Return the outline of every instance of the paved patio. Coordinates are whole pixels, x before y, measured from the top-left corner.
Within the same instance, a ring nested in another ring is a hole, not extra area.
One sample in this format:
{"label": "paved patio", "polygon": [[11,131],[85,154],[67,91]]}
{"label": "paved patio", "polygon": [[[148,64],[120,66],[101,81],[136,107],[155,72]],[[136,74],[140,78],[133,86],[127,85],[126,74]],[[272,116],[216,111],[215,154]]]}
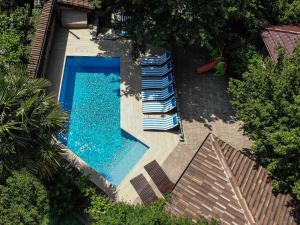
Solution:
{"label": "paved patio", "polygon": [[230,98],[227,92],[227,78],[214,76],[212,73],[201,75],[195,74],[196,67],[207,63],[208,53],[202,50],[188,49],[175,49],[173,52],[173,60],[175,65],[176,87],[178,91],[180,111],[185,138],[185,142],[178,145],[172,152],[167,159],[162,165],[171,180],[175,183],[186,167],[209,133],[213,133],[237,149],[250,148],[252,142],[243,133],[240,129],[241,123],[235,120],[234,113],[230,103]]}

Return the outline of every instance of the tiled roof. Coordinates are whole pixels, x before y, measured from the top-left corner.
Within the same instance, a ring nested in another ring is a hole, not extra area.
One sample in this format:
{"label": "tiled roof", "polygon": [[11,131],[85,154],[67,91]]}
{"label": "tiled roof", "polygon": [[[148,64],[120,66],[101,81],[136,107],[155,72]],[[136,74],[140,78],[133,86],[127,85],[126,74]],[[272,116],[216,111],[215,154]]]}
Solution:
{"label": "tiled roof", "polygon": [[171,202],[166,206],[173,216],[181,216],[186,215],[196,219],[202,216],[209,218],[214,217],[219,219],[221,224],[240,225],[246,224],[271,225],[297,225],[296,216],[293,216],[294,209],[291,205],[292,201],[291,195],[279,194],[275,195],[272,191],[272,186],[267,171],[245,155],[224,142],[215,136],[210,134],[197,152],[173,190]]}
{"label": "tiled roof", "polygon": [[93,10],[96,8],[88,1],[90,0],[59,0],[58,2],[62,5],[67,6],[79,8],[89,10]]}
{"label": "tiled roof", "polygon": [[271,57],[275,60],[276,60],[278,56],[277,51],[277,46],[280,45],[285,48],[286,51],[290,54],[292,53],[294,49],[297,45],[297,40],[300,39],[300,24],[295,24],[293,25],[288,25],[272,26],[265,28],[261,35]]}
{"label": "tiled roof", "polygon": [[38,26],[33,43],[29,60],[27,67],[27,71],[28,73],[31,77],[35,77],[38,75],[41,64],[42,59],[44,52],[45,45],[47,37],[48,28],[51,21],[51,19],[54,3],[55,0],[48,0],[43,6],[43,7]]}

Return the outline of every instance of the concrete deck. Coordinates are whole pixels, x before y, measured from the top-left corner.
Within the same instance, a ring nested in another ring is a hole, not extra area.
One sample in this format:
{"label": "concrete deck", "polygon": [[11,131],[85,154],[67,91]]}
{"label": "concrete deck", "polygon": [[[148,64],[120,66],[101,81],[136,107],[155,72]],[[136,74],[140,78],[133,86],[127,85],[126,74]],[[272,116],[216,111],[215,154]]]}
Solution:
{"label": "concrete deck", "polygon": [[[129,40],[107,41],[91,41],[91,30],[87,29],[67,29],[57,26],[48,64],[45,77],[49,79],[53,84],[50,90],[57,96],[59,95],[60,83],[61,83],[65,60],[67,55],[80,56],[120,56],[121,62],[121,128],[123,129],[150,147],[144,155],[118,187],[116,195],[116,199],[132,202],[139,202],[139,198],[129,181],[135,176],[141,173],[148,179],[150,179],[145,170],[143,169],[144,165],[155,159],[161,165],[174,149],[179,142],[178,132],[145,132],[142,128],[142,120],[144,116],[142,112],[142,103],[140,97],[140,67],[132,60],[131,53],[131,44]],[[97,174],[91,173],[92,181],[102,180],[100,178],[96,178]],[[83,171],[87,171],[86,164],[82,163]],[[70,158],[75,158],[71,154]],[[77,162],[76,166],[79,167],[78,162]]]}

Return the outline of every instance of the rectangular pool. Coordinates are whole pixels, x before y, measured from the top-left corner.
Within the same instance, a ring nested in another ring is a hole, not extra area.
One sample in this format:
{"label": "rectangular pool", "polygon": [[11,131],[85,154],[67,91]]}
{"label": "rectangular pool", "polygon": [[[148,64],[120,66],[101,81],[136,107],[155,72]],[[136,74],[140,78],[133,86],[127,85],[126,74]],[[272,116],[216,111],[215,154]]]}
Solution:
{"label": "rectangular pool", "polygon": [[113,184],[118,186],[123,179],[149,148],[120,128],[120,59],[116,57],[109,58],[105,57],[82,57],[68,56],[66,60],[59,101],[63,109],[69,113],[69,123],[66,132],[60,136],[60,141],[65,145],[91,167]]}

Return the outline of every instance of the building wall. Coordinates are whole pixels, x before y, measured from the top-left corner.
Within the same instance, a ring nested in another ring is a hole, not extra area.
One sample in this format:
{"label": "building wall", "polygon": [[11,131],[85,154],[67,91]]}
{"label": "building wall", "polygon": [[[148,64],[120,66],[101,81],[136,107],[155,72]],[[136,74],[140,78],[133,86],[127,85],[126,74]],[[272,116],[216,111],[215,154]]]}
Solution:
{"label": "building wall", "polygon": [[45,77],[45,76],[47,69],[48,63],[47,63],[49,59],[52,46],[53,42],[53,40],[57,23],[57,18],[56,13],[53,13],[53,17],[48,31],[46,44],[45,48],[45,52],[43,58],[42,66],[40,74],[40,76]]}
{"label": "building wall", "polygon": [[87,21],[87,13],[86,11],[82,11],[75,9],[63,7],[61,7],[60,10],[60,17],[62,26],[66,28],[86,28],[88,24]]}

